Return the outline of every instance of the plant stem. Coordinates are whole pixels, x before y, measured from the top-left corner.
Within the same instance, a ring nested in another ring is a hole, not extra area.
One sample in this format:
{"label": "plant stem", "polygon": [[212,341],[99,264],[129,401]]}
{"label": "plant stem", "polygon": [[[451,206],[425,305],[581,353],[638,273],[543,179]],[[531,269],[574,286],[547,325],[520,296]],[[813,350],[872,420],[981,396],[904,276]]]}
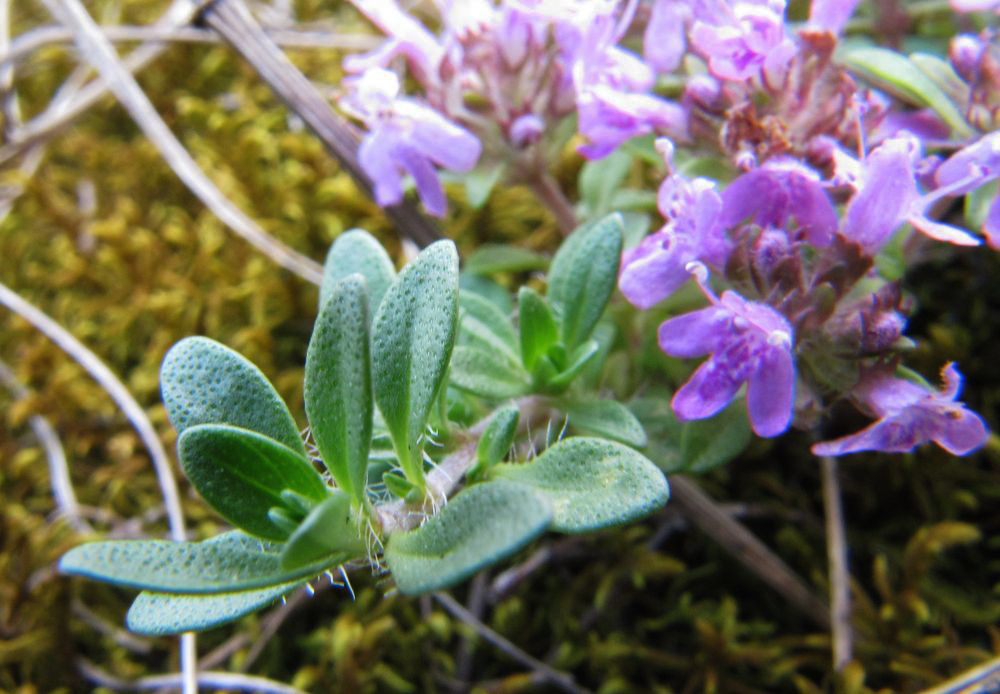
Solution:
{"label": "plant stem", "polygon": [[528,184],[535,195],[553,214],[563,236],[568,236],[577,226],[576,214],[573,207],[556,181],[547,171],[539,170],[527,177]]}
{"label": "plant stem", "polygon": [[833,665],[838,672],[851,661],[853,637],[850,622],[850,607],[849,576],[847,566],[847,548],[842,505],[836,459],[825,455],[821,460],[823,500],[825,510],[831,605],[830,616],[833,644]]}

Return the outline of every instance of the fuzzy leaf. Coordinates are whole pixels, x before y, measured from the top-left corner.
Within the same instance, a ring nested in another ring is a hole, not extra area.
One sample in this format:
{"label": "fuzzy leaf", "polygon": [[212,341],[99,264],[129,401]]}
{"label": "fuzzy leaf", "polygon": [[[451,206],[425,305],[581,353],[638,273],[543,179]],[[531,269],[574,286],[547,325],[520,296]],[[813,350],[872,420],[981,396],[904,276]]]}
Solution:
{"label": "fuzzy leaf", "polygon": [[373,329],[373,382],[375,398],[390,434],[402,466],[408,478],[422,488],[421,439],[426,421],[445,376],[455,339],[458,311],[458,257],[452,241],[439,241],[426,248],[400,275],[397,281],[387,292],[376,314]]}
{"label": "fuzzy leaf", "polygon": [[132,604],[126,616],[126,625],[133,632],[149,636],[173,635],[188,631],[206,630],[232,621],[270,605],[283,596],[303,585],[303,581],[293,581],[265,588],[209,595],[199,594],[173,594],[142,591]]}
{"label": "fuzzy leaf", "polygon": [[525,394],[529,389],[528,377],[516,362],[505,358],[502,354],[473,347],[461,346],[454,348],[449,375],[451,385],[459,389],[490,399],[501,400]]}
{"label": "fuzzy leaf", "polygon": [[461,290],[459,300],[461,317],[459,343],[479,344],[483,346],[498,346],[516,358],[517,338],[511,319],[495,303],[473,292]]}
{"label": "fuzzy leaf", "polygon": [[532,462],[523,464],[498,464],[490,474],[496,479],[518,482],[547,496],[553,508],[552,529],[560,532],[579,533],[628,522],[643,516],[662,506],[668,500],[669,490],[664,474],[641,454],[625,446],[606,440],[580,437],[565,439],[548,448]]}
{"label": "fuzzy leaf", "polygon": [[116,540],[87,543],[72,549],[61,558],[59,568],[64,573],[83,576],[119,585],[165,593],[222,593],[259,588],[292,582],[321,572],[328,566],[322,563],[300,567],[294,571],[283,570],[280,565],[280,556],[274,545],[262,542],[239,531],[231,531],[205,541],[196,543],[161,540]]}
{"label": "fuzzy leaf", "polygon": [[338,485],[360,505],[364,503],[369,450],[371,442],[374,404],[372,395],[366,289],[364,277],[356,274],[347,277],[337,283],[320,309],[306,357],[304,394],[306,410],[312,432],[324,462]]}
{"label": "fuzzy leaf", "polygon": [[504,272],[522,272],[547,269],[550,261],[547,256],[531,250],[515,246],[494,244],[484,244],[472,253],[466,260],[463,268],[465,272],[477,275],[486,275]]}
{"label": "fuzzy leaf", "polygon": [[518,294],[521,361],[527,371],[532,372],[540,355],[546,354],[551,346],[558,341],[558,327],[548,304],[542,296],[528,286],[522,286]]}
{"label": "fuzzy leaf", "polygon": [[278,441],[304,457],[306,452],[297,426],[286,405],[269,381],[257,367],[237,352],[213,340],[203,337],[190,337],[182,340],[169,350],[164,359],[160,373],[162,397],[171,422],[180,435],[190,427],[203,424],[227,424],[257,432]]}
{"label": "fuzzy leaf", "polygon": [[846,66],[877,86],[884,88],[905,100],[917,105],[931,107],[960,137],[970,137],[973,133],[956,104],[941,90],[935,82],[907,57],[890,49],[871,46],[859,46],[843,51],[839,57]]}
{"label": "fuzzy leaf", "polygon": [[329,249],[325,263],[319,303],[321,307],[333,292],[338,282],[351,274],[360,273],[366,279],[368,294],[368,319],[371,320],[385,293],[392,284],[396,275],[394,265],[382,245],[370,234],[364,230],[356,229],[341,233]]}
{"label": "fuzzy leaf", "polygon": [[350,497],[345,493],[335,490],[326,500],[313,509],[289,538],[281,554],[281,566],[287,570],[321,561],[330,563],[338,563],[364,555],[366,551],[360,537],[357,517],[352,508]]}
{"label": "fuzzy leaf", "polygon": [[187,475],[206,502],[231,523],[253,535],[280,542],[287,538],[287,531],[274,523],[267,515],[271,507],[288,508],[281,491],[290,490],[314,502],[324,501],[329,491],[319,474],[305,458],[270,438],[251,431],[230,426],[205,424],[186,429],[178,441],[179,458]]}
{"label": "fuzzy leaf", "polygon": [[476,484],[460,492],[438,513],[416,530],[391,535],[384,555],[401,593],[418,594],[441,589],[462,581],[484,567],[508,557],[545,531],[551,517],[551,508],[543,496],[533,493],[522,485],[502,481]]}
{"label": "fuzzy leaf", "polygon": [[520,414],[519,410],[514,404],[499,409],[495,412],[482,435],[477,445],[477,459],[480,464],[486,467],[490,467],[501,461],[511,449],[516,432]]}
{"label": "fuzzy leaf", "polygon": [[587,339],[603,312],[609,298],[616,285],[623,240],[623,223],[620,215],[612,214],[596,222],[578,229],[565,240],[553,260],[548,277],[548,301],[560,324],[561,338],[570,351]]}
{"label": "fuzzy leaf", "polygon": [[569,417],[569,424],[582,431],[598,435],[635,447],[642,447],[646,445],[647,439],[645,431],[639,421],[627,407],[614,400],[571,400],[560,406]]}
{"label": "fuzzy leaf", "polygon": [[666,473],[680,472],[702,474],[733,459],[746,448],[752,438],[748,417],[741,398],[711,418],[702,420],[679,421],[674,414],[670,402],[670,392],[634,400],[628,405],[643,424],[649,434],[649,454]]}

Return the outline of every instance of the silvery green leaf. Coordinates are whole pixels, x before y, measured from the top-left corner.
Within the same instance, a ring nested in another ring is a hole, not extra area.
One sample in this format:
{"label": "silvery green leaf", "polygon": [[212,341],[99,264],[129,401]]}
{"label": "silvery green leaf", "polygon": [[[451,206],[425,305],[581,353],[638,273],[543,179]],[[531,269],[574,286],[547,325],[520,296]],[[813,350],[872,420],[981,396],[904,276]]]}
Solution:
{"label": "silvery green leaf", "polygon": [[164,359],[160,373],[162,397],[172,424],[180,435],[189,427],[204,424],[226,424],[255,431],[277,441],[304,457],[306,453],[298,428],[287,407],[272,385],[256,366],[234,350],[205,337],[190,337],[182,340],[169,350]]}
{"label": "silvery green leaf", "polygon": [[620,215],[612,214],[596,222],[579,228],[566,239],[554,257],[548,277],[548,301],[559,322],[562,341],[570,351],[586,340],[603,313],[608,300],[616,285],[623,240],[623,223]]}
{"label": "silvery green leaf", "polygon": [[519,327],[521,360],[526,370],[532,372],[540,355],[546,354],[559,338],[556,321],[545,299],[530,287],[522,286],[518,294],[519,312]]}
{"label": "silvery green leaf", "polygon": [[561,409],[568,415],[570,426],[587,433],[595,434],[635,447],[644,447],[647,441],[646,433],[638,420],[627,407],[615,400],[583,400],[571,399],[561,405]]}
{"label": "silvery green leaf", "polygon": [[369,323],[367,315],[367,296],[364,277],[356,274],[341,279],[332,289],[321,307],[306,356],[304,394],[305,406],[312,433],[324,462],[338,485],[360,505],[364,503],[369,450],[371,443],[374,410],[369,352]]}
{"label": "silvery green leaf", "polygon": [[958,107],[941,89],[938,85],[907,57],[890,49],[872,46],[853,46],[839,52],[839,60],[849,68],[876,85],[913,104],[930,107],[961,137],[970,137],[973,132]]}
{"label": "silvery green leaf", "polygon": [[281,553],[281,567],[288,570],[322,561],[328,563],[338,563],[365,555],[366,549],[361,539],[358,516],[353,510],[350,497],[336,489],[326,500],[314,507],[289,538]]}
{"label": "silvery green leaf", "polygon": [[400,591],[405,594],[418,594],[441,589],[462,581],[484,567],[508,557],[545,531],[551,517],[551,510],[544,497],[518,484],[500,481],[473,485],[460,492],[440,511],[415,530],[391,535],[386,546],[385,558]]}
{"label": "silvery green leaf", "polygon": [[175,594],[144,591],[135,599],[126,616],[126,625],[133,632],[149,636],[173,635],[188,631],[201,631],[225,624],[272,604],[283,596],[303,585],[304,581],[293,581],[260,589],[212,594]]}
{"label": "silvery green leaf", "polygon": [[517,429],[520,413],[518,408],[513,404],[496,410],[486,427],[477,445],[476,455],[478,464],[482,469],[486,469],[501,461],[505,457],[512,447]]}
{"label": "silvery green leaf", "polygon": [[488,277],[461,272],[459,282],[461,291],[474,294],[496,305],[504,315],[509,316],[513,313],[514,307],[509,291],[501,285]]}
{"label": "silvery green leaf", "polygon": [[289,508],[282,495],[283,490],[289,490],[317,503],[326,499],[329,489],[307,459],[276,441],[255,432],[226,425],[203,424],[185,429],[178,441],[178,451],[181,464],[192,483],[207,503],[231,523],[253,535],[280,542],[287,538],[287,530],[272,521],[267,514],[272,507]]}
{"label": "silvery green leaf", "polygon": [[579,194],[586,218],[594,218],[606,214],[612,210],[612,197],[625,181],[633,162],[632,156],[625,152],[618,150],[603,158],[586,162],[580,170],[579,181]]}
{"label": "silvery green leaf", "polygon": [[532,250],[516,246],[493,244],[484,244],[478,248],[464,261],[463,271],[475,275],[486,275],[504,272],[523,272],[539,270],[543,270],[548,267],[550,260],[547,256]]}
{"label": "silvery green leaf", "polygon": [[374,396],[391,436],[403,469],[409,479],[422,488],[422,437],[427,419],[445,377],[454,344],[458,317],[458,257],[453,242],[445,240],[432,244],[401,272],[396,282],[386,293],[374,319],[372,355]]}
{"label": "silvery green leaf", "polygon": [[124,586],[166,593],[224,593],[289,583],[322,572],[328,565],[321,563],[288,571],[281,569],[279,550],[273,545],[250,537],[239,531],[231,531],[202,542],[180,542],[164,540],[115,540],[86,543],[70,550],[60,559],[60,571]]}
{"label": "silvery green leaf", "polygon": [[340,234],[329,249],[325,263],[319,303],[321,308],[338,282],[349,275],[357,273],[363,275],[367,283],[369,320],[372,318],[384,295],[395,279],[396,274],[393,263],[385,250],[375,237],[363,230],[355,229]]}
{"label": "silvery green leaf", "polygon": [[493,479],[516,482],[543,494],[549,501],[553,509],[552,530],[569,533],[581,533],[631,521],[662,507],[668,499],[669,489],[664,475],[655,465],[633,449],[607,440],[580,437],[561,440],[531,462],[522,464],[498,464],[491,471]]}
{"label": "silvery green leaf", "polygon": [[501,400],[526,394],[530,387],[529,378],[517,362],[510,359],[498,351],[487,351],[478,347],[458,346],[453,352],[449,377],[452,386],[479,396],[496,400]]}
{"label": "silvery green leaf", "polygon": [[516,360],[517,338],[514,328],[508,313],[503,312],[497,304],[473,292],[462,290],[459,297],[460,317],[460,330],[459,341],[467,340],[485,345],[495,345],[498,341]]}
{"label": "silvery green leaf", "polygon": [[749,422],[742,399],[738,399],[712,418],[702,420],[680,421],[674,416],[670,403],[671,393],[663,393],[636,399],[629,403],[629,407],[643,424],[649,435],[649,456],[667,473],[679,472],[701,474],[732,460],[744,450],[752,438]]}

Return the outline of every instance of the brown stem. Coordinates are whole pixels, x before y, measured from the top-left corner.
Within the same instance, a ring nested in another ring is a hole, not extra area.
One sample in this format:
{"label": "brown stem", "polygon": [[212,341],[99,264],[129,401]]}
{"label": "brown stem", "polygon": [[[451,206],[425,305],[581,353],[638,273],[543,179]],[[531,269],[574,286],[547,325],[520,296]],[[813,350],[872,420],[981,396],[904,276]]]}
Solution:
{"label": "brown stem", "polygon": [[576,214],[572,205],[554,178],[546,171],[540,169],[527,176],[527,182],[536,197],[552,212],[563,235],[568,236],[577,226]]}
{"label": "brown stem", "polygon": [[830,618],[827,606],[782,560],[744,526],[719,507],[691,478],[680,475],[670,477],[672,501],[680,506],[691,522],[717,542],[749,570],[760,578],[816,623],[825,628],[830,628]]}
{"label": "brown stem", "polygon": [[831,601],[830,612],[833,646],[833,664],[836,670],[841,670],[851,661],[853,637],[850,622],[850,608],[849,577],[847,565],[847,549],[843,514],[836,459],[827,456],[821,458],[822,486],[826,522],[827,550],[829,566],[830,596]]}

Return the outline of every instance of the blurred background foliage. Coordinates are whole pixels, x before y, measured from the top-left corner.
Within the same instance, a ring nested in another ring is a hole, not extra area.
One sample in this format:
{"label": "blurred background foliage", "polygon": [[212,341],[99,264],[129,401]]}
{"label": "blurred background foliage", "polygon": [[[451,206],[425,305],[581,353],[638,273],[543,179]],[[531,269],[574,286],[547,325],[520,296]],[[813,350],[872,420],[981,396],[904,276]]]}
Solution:
{"label": "blurred background foliage", "polygon": [[[532,655],[572,674],[580,685],[596,692],[723,692],[918,691],[1000,652],[1000,451],[995,436],[985,451],[962,460],[928,448],[906,456],[855,456],[841,465],[855,603],[856,661],[839,677],[831,673],[829,637],[687,523],[672,507],[634,526],[585,538],[546,538],[520,558],[546,547],[550,561],[506,591],[497,592],[496,571],[452,592],[459,601],[477,603],[484,622]],[[0,184],[24,186],[0,226],[0,280],[43,309],[107,362],[145,408],[169,447],[174,437],[160,402],[157,371],[165,350],[185,335],[206,334],[244,353],[270,377],[302,422],[301,372],[316,305],[317,289],[271,263],[224,228],[175,177],[127,115],[110,97],[46,143],[43,163],[27,180],[12,167],[0,170]],[[44,456],[27,422],[36,413],[50,420],[66,449],[75,490],[90,522],[103,534],[163,536],[166,528],[160,495],[146,452],[121,412],[80,367],[24,320],[0,311],[0,355],[30,392],[25,399],[0,391],[0,691],[16,692],[90,691],[94,687],[73,664],[82,658],[120,679],[177,671],[177,641],[128,637],[119,632],[130,597],[125,591],[58,576],[53,567],[60,554],[84,538],[56,516]],[[220,45],[175,44],[138,78],[166,122],[224,193],[275,237],[319,262],[339,232],[358,225],[376,234],[399,260],[402,244],[385,219],[232,50]],[[532,674],[480,639],[432,600],[396,597],[388,581],[357,570],[351,576],[356,598],[337,588],[291,602],[275,634],[267,612],[199,637],[200,653],[219,669],[254,673],[316,692],[549,691]],[[928,375],[953,358],[967,375],[966,401],[996,428],[1000,370],[992,350],[1000,328],[1000,264],[996,253],[953,249],[910,273],[906,284],[918,302],[910,333],[922,341],[914,363]],[[805,436],[792,434],[774,442],[757,442],[735,462],[702,478],[704,489],[735,512],[817,590],[828,590],[819,472]],[[521,187],[500,185],[480,210],[456,204],[443,226],[466,253],[487,240],[551,251],[559,239],[553,220]],[[40,113],[77,64],[71,46],[52,43],[33,53],[15,75],[24,117]],[[299,0],[293,7],[299,21],[348,35],[367,31],[353,11],[331,0]],[[168,4],[143,0],[93,0],[87,8],[105,24],[149,24]],[[334,95],[342,75],[338,51],[309,49],[289,52],[307,75]],[[201,538],[218,531],[221,523],[180,480],[191,535]],[[13,2],[13,35],[53,21],[33,2]],[[571,185],[582,162],[569,155],[559,176]]]}

